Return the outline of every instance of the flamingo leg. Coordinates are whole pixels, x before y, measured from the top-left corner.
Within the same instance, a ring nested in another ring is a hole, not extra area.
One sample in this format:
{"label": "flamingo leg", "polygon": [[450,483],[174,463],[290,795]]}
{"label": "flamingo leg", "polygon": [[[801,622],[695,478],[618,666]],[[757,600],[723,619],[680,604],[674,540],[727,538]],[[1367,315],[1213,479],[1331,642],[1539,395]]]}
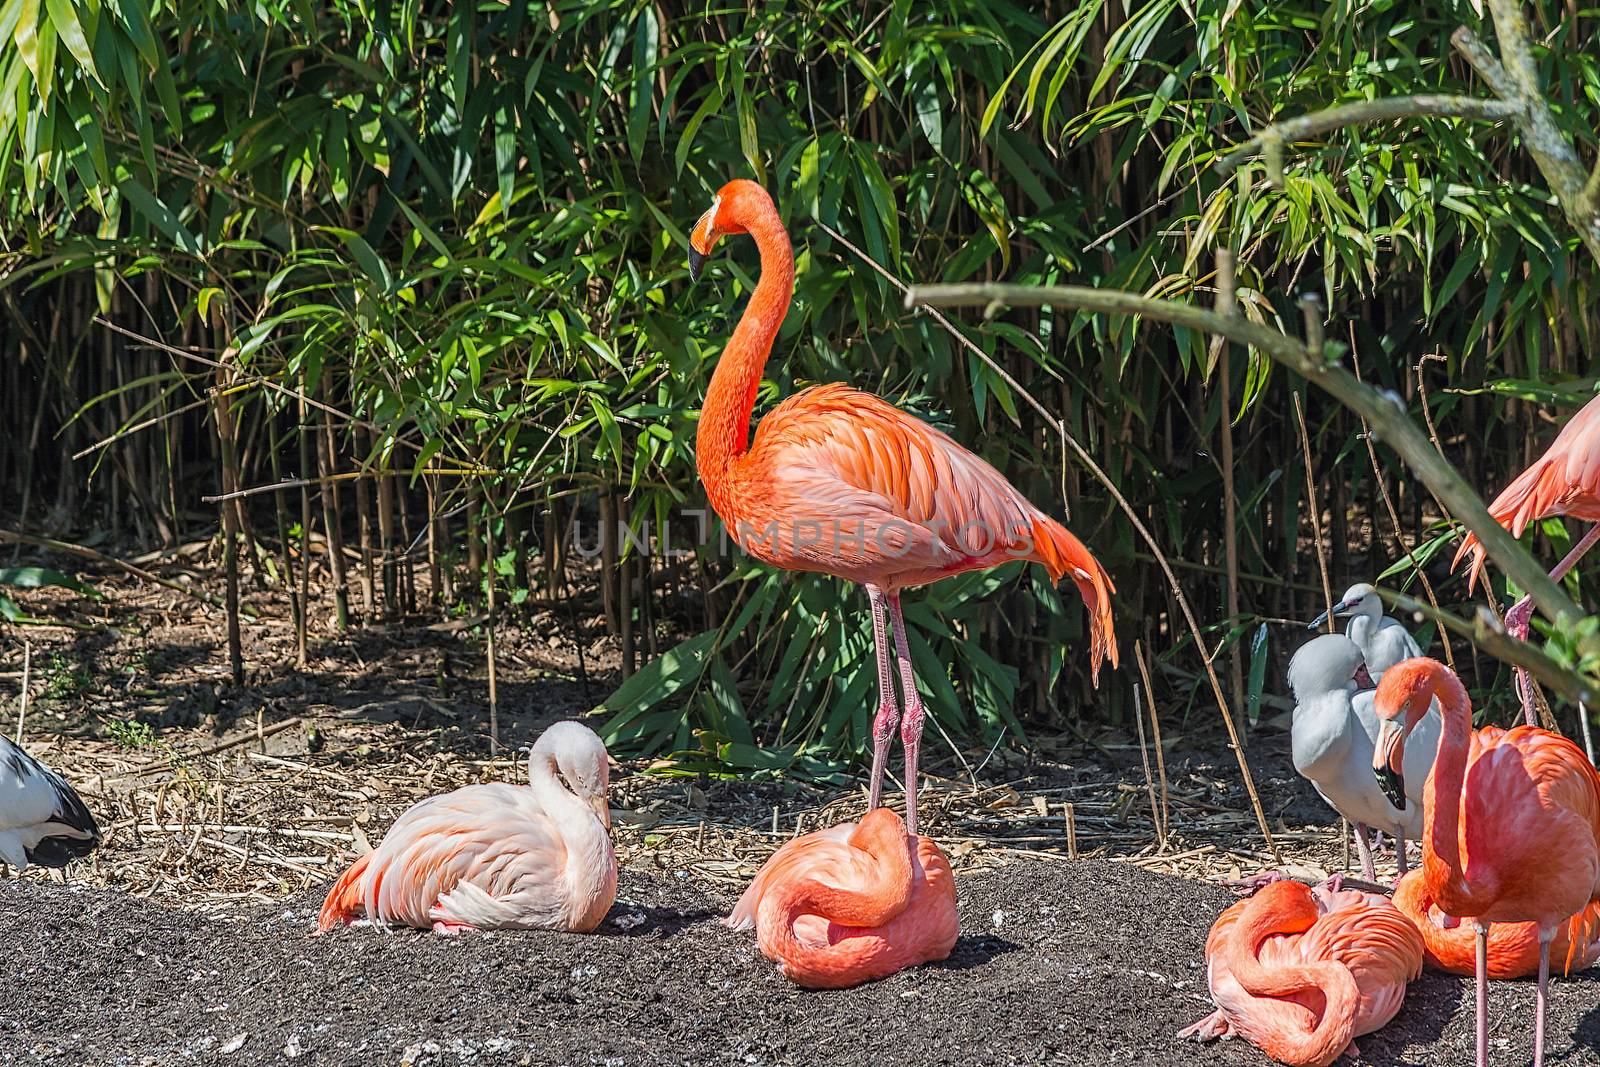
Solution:
{"label": "flamingo leg", "polygon": [[1536,996],[1536,1011],[1533,1067],[1542,1067],[1544,1050],[1548,979],[1549,981],[1551,943],[1556,933],[1556,928],[1540,929],[1539,937],[1540,949],[1539,975]]}
{"label": "flamingo leg", "polygon": [[[1552,581],[1560,581],[1572,568],[1600,539],[1600,523],[1591,525],[1584,535],[1550,573]],[[1505,625],[1508,633],[1519,640],[1526,640],[1529,633],[1532,614],[1534,605],[1531,596],[1525,596],[1506,612]],[[1525,718],[1528,725],[1537,726],[1538,722],[1533,693],[1533,682],[1527,671],[1519,666],[1515,671],[1519,695],[1523,703]]]}
{"label": "flamingo leg", "polygon": [[1357,821],[1353,826],[1362,868],[1362,878],[1371,884],[1376,881],[1375,864],[1369,840],[1370,833],[1367,825]]}
{"label": "flamingo leg", "polygon": [[1408,871],[1407,852],[1407,844],[1406,839],[1403,835],[1395,836],[1395,842],[1397,858],[1397,880],[1404,878]]}
{"label": "flamingo leg", "polygon": [[1487,1067],[1487,953],[1489,922],[1475,921],[1476,937],[1476,1047],[1477,1067]]}
{"label": "flamingo leg", "polygon": [[906,629],[898,593],[888,593],[887,598],[898,659],[904,703],[904,713],[900,726],[901,737],[905,755],[906,824],[908,833],[914,837],[917,833],[917,819],[918,757],[925,710],[918,693]]}
{"label": "flamingo leg", "polygon": [[899,721],[899,710],[895,695],[887,629],[887,618],[884,593],[875,586],[866,586],[871,606],[880,697],[880,702],[873,728],[873,741],[874,745],[868,808],[873,810],[881,804],[882,784],[889,745]]}

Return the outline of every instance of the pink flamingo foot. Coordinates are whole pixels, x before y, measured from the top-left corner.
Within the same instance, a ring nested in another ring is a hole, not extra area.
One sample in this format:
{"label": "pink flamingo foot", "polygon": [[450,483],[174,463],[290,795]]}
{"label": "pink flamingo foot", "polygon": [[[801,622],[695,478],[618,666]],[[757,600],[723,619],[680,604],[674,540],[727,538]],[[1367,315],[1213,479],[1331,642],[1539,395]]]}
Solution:
{"label": "pink flamingo foot", "polygon": [[1264,871],[1236,880],[1227,881],[1222,884],[1240,896],[1250,896],[1266,886],[1282,880],[1287,880],[1289,876],[1279,871]]}
{"label": "pink flamingo foot", "polygon": [[475,932],[476,928],[470,924],[445,920],[435,920],[431,926],[434,933],[446,936],[457,936],[461,934]]}
{"label": "pink flamingo foot", "polygon": [[1221,1010],[1217,1010],[1178,1032],[1177,1036],[1181,1039],[1191,1039],[1201,1043],[1218,1039],[1226,1039],[1232,1036],[1232,1027],[1223,1014]]}

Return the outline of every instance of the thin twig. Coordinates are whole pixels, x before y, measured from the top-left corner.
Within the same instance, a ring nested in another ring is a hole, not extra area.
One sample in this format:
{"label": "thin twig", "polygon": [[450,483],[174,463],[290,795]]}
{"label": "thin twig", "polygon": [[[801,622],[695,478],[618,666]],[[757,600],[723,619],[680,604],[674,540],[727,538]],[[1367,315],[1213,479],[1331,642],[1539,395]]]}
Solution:
{"label": "thin twig", "polygon": [[1160,723],[1147,657],[1141,641],[1136,639],[1134,648],[1136,660],[1145,690],[1149,697],[1149,711],[1155,751],[1157,770],[1160,783],[1161,809],[1160,825],[1163,838],[1167,835],[1170,819],[1169,786],[1165,763]]}
{"label": "thin twig", "polygon": [[31,679],[31,643],[24,637],[24,661],[19,698],[19,709],[15,739],[16,745],[21,746],[24,734],[24,725],[29,702]]}
{"label": "thin twig", "polygon": [[1272,123],[1218,161],[1217,169],[1225,174],[1258,152],[1266,155],[1270,180],[1280,187],[1282,183],[1282,148],[1288,142],[1307,139],[1352,125],[1415,117],[1461,118],[1486,121],[1501,121],[1512,117],[1520,111],[1519,105],[1502,100],[1453,95],[1420,94],[1356,102]]}
{"label": "thin twig", "polygon": [[30,545],[78,556],[99,563],[117,568],[130,575],[172,590],[218,608],[224,607],[221,601],[204,591],[189,588],[175,581],[163,578],[137,566],[115,558],[88,547],[43,537],[0,528],[0,542]]}
{"label": "thin twig", "polygon": [[1152,820],[1157,836],[1158,849],[1164,851],[1166,847],[1166,840],[1153,778],[1144,725],[1144,711],[1141,698],[1141,686],[1136,682],[1133,687],[1136,725],[1145,783],[1148,794]]}
{"label": "thin twig", "polygon": [[1336,632],[1336,621],[1333,615],[1333,599],[1329,567],[1320,519],[1320,504],[1317,497],[1312,456],[1301,394],[1297,391],[1293,394],[1298,427],[1301,440],[1307,496],[1316,552],[1323,589],[1327,630],[1331,634]]}
{"label": "thin twig", "polygon": [[[207,503],[224,502],[261,494],[366,478],[384,477],[396,473],[391,468],[344,472],[312,478],[291,479],[214,495],[201,496],[202,501]],[[467,477],[484,477],[501,475],[505,472],[484,467],[464,468],[439,468],[430,466],[411,471],[411,475],[451,475]]]}
{"label": "thin twig", "polygon": [[252,740],[262,740],[301,724],[300,717],[294,717],[274,724],[258,731],[254,730],[239,736],[221,741],[190,753],[181,754],[157,764],[149,765],[134,772],[134,777],[141,777],[169,769],[175,766],[222,752],[234,747],[248,743]]}

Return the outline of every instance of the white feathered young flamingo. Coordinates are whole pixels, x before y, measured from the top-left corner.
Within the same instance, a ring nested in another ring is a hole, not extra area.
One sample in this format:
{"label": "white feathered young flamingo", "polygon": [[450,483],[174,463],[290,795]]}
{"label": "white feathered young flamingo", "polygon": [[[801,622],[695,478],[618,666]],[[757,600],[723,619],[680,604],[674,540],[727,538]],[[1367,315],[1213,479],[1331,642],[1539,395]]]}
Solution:
{"label": "white feathered young flamingo", "polygon": [[1384,615],[1382,602],[1374,586],[1368,583],[1360,583],[1350,587],[1339,602],[1308,625],[1308,629],[1318,629],[1330,616],[1349,619],[1345,634],[1360,648],[1367,669],[1374,683],[1381,679],[1383,672],[1404,660],[1421,655],[1421,649],[1408,629],[1396,619]]}
{"label": "white feathered young flamingo", "polygon": [[33,758],[10,739],[0,735],[0,861],[17,873],[32,865],[61,868],[71,860],[85,856],[99,844],[100,832],[95,820],[76,792],[62,777]]}
{"label": "white feathered young flamingo", "polygon": [[1354,824],[1364,879],[1375,880],[1375,868],[1368,840],[1369,827],[1394,837],[1400,876],[1406,873],[1405,839],[1420,839],[1423,830],[1422,789],[1438,749],[1439,721],[1435,716],[1419,727],[1406,751],[1407,795],[1412,802],[1403,811],[1394,807],[1370,771],[1380,727],[1373,696],[1358,645],[1345,635],[1323,634],[1296,651],[1287,672],[1295,698],[1291,738],[1294,767],[1334,809]]}
{"label": "white feathered young flamingo", "polygon": [[615,898],[618,867],[609,834],[608,763],[604,745],[591,729],[576,722],[560,722],[545,730],[529,755],[529,786],[500,783],[471,785],[419,802],[398,818],[378,848],[357,860],[331,888],[320,912],[319,931],[363,918],[450,934],[493,928],[592,931],[604,918]]}

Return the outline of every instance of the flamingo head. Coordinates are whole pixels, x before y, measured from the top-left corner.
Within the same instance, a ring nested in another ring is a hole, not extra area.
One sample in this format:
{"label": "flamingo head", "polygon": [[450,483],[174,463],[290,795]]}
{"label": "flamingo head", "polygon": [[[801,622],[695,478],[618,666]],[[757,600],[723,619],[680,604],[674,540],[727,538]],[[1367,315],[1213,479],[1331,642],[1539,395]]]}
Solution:
{"label": "flamingo head", "polygon": [[543,732],[530,752],[530,762],[550,759],[574,796],[593,810],[602,823],[610,829],[610,813],[607,797],[609,782],[609,760],[603,743],[591,728],[576,722],[567,721],[556,723]]}
{"label": "flamingo head", "polygon": [[1385,795],[1398,810],[1405,810],[1406,802],[1403,768],[1405,743],[1410,733],[1427,713],[1435,697],[1441,671],[1447,668],[1427,657],[1416,657],[1396,665],[1385,671],[1374,696],[1374,709],[1379,721],[1379,732],[1374,754],[1374,772]]}
{"label": "flamingo head", "polygon": [[735,179],[725,184],[713,199],[711,205],[699,218],[690,232],[688,265],[691,281],[697,280],[705,262],[713,252],[716,242],[723,236],[747,233],[747,221],[762,213],[776,214],[770,195],[758,183],[745,179]]}

